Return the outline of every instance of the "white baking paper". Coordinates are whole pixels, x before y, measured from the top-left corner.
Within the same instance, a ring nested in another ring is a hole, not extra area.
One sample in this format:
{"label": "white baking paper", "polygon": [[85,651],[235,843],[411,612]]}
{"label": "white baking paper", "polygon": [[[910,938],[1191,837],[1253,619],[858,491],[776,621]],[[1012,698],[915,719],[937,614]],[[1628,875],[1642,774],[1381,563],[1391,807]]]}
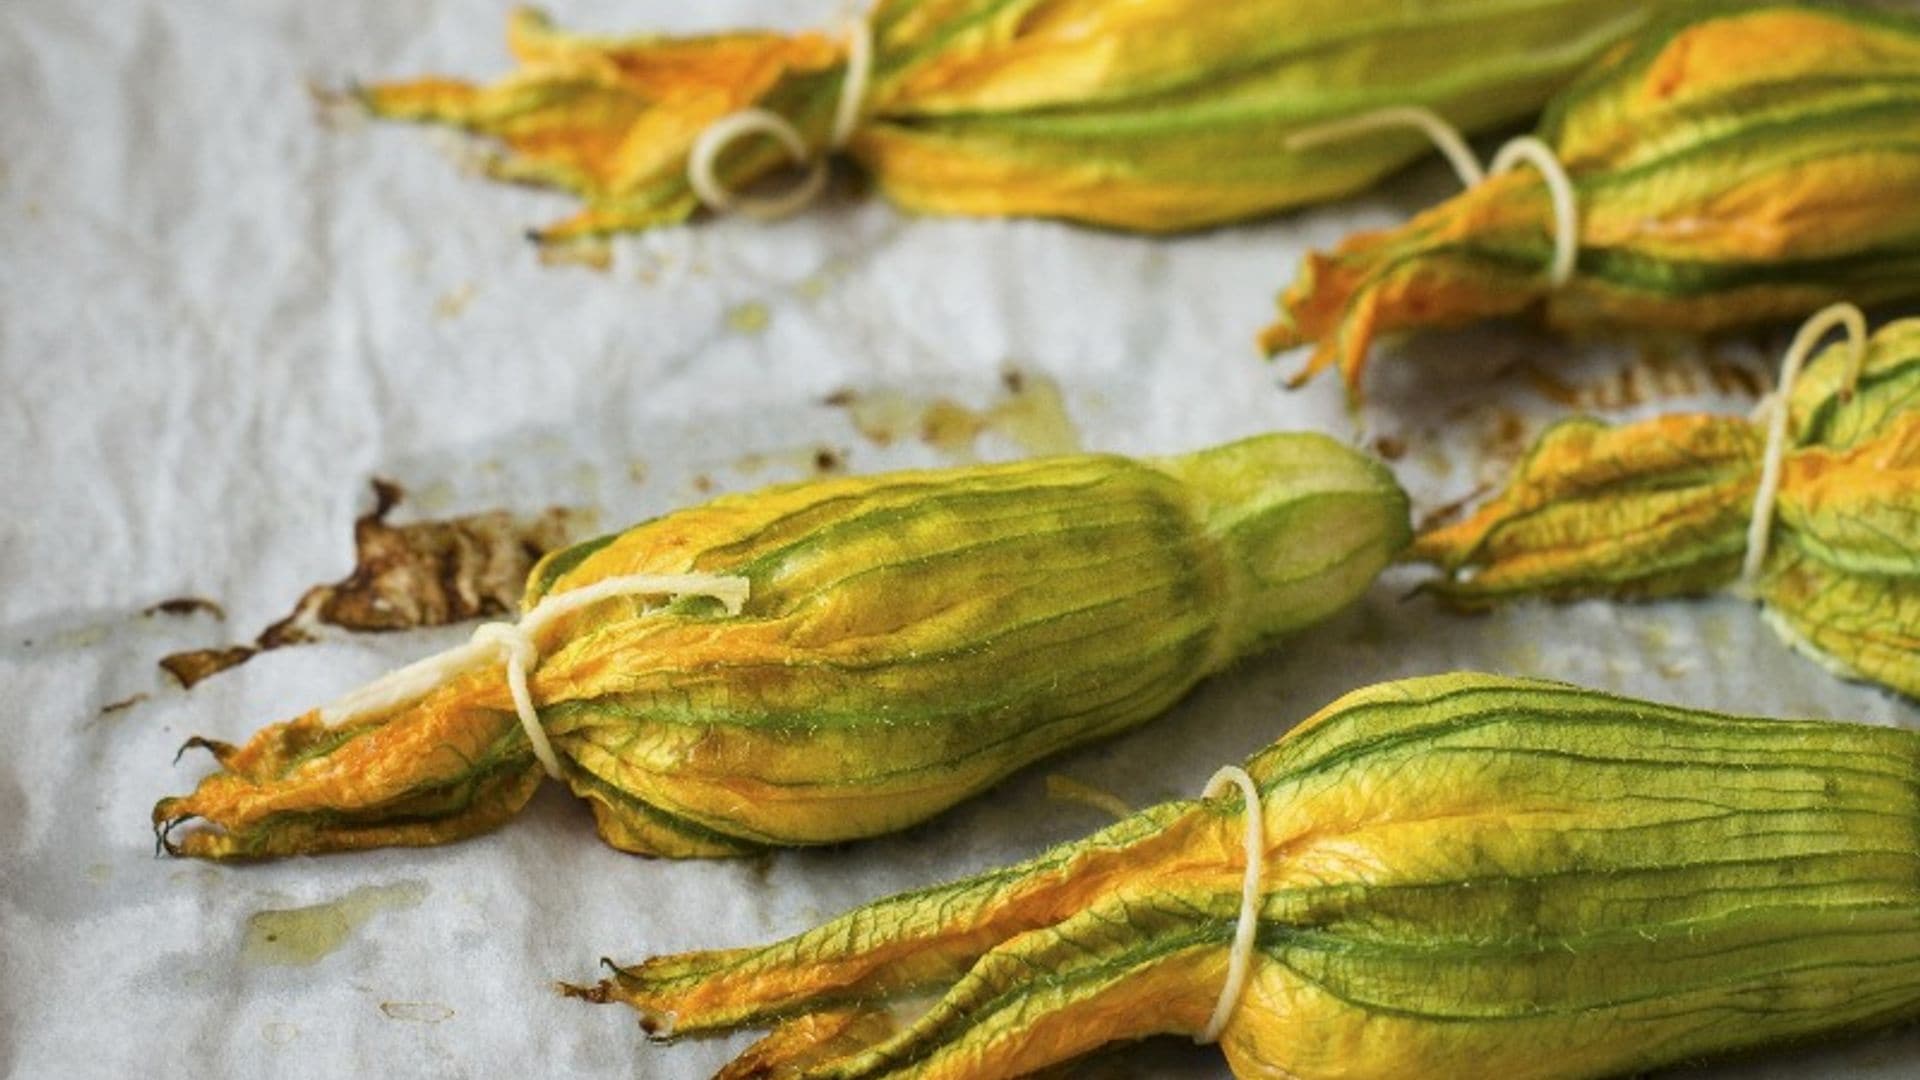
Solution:
{"label": "white baking paper", "polygon": [[[1104,824],[1098,811],[1045,799],[1049,770],[1110,790],[1136,805],[1185,794],[1342,692],[1379,679],[1465,667],[1541,675],[1725,710],[1920,723],[1911,704],[1834,679],[1776,642],[1745,603],[1587,604],[1461,619],[1407,598],[1403,572],[1312,637],[1214,680],[1153,726],[1022,773],[974,802],[896,838],[751,862],[663,862],[621,855],[597,841],[585,808],[552,786],[498,833],[451,847],[220,867],[155,858],[147,814],[156,798],[189,790],[209,764],[173,753],[189,734],[237,740],[464,635],[464,629],[353,637],[273,653],[184,693],[154,668],[165,652],[247,639],[315,583],[348,571],[350,529],[372,475],[395,477],[414,494],[400,516],[590,506],[608,528],[722,491],[800,476],[821,446],[863,472],[953,459],[909,431],[885,447],[825,398],[840,390],[989,409],[1009,365],[1059,391],[1079,442],[1090,449],[1168,453],[1280,427],[1355,432],[1332,380],[1289,394],[1250,343],[1303,250],[1401,217],[1450,189],[1443,168],[1419,169],[1373,197],[1257,225],[1158,241],[1039,222],[914,220],[845,192],[789,224],[716,221],[619,243],[611,271],[541,266],[520,231],[570,212],[567,198],[486,183],[458,171],[446,139],[416,128],[321,123],[307,85],[436,71],[486,77],[506,71],[503,3],[263,0],[9,0],[0,7],[0,669],[8,706],[0,752],[0,1074],[23,1077],[706,1076],[744,1040],[648,1046],[627,1010],[559,999],[550,982],[594,979],[597,959],[766,941],[876,896],[1015,859]],[[1525,434],[1561,410],[1532,389],[1529,362],[1606,396],[1705,387],[1618,350],[1585,353],[1517,330],[1431,339],[1382,360],[1364,425],[1406,448],[1397,467],[1425,509],[1498,477]],[[610,31],[826,23],[831,3],[571,0],[553,5],[562,23]],[[1684,1075],[1897,1077],[1920,1069],[1920,1035],[1907,1031]],[[1084,1066],[1098,1076],[1225,1075],[1218,1052],[1166,1041]],[[190,593],[220,600],[228,618],[141,616],[153,602]],[[1020,440],[991,430],[976,445],[986,459],[1019,455]]]}

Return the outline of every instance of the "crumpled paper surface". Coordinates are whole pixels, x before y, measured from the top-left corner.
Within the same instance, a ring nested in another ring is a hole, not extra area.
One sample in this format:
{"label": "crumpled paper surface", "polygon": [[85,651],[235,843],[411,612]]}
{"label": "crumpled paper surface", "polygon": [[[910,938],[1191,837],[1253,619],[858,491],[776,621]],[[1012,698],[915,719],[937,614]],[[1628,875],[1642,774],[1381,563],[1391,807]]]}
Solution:
{"label": "crumpled paper surface", "polygon": [[[929,825],[873,843],[738,862],[667,863],[623,856],[597,841],[585,807],[551,787],[497,834],[453,847],[223,867],[153,858],[147,813],[157,797],[189,789],[208,763],[171,755],[189,734],[236,740],[461,637],[464,629],[352,636],[270,653],[184,692],[154,667],[166,652],[245,640],[312,585],[350,570],[350,530],[373,475],[393,477],[413,494],[397,517],[579,505],[610,528],[705,496],[806,475],[825,450],[855,471],[1017,455],[1061,442],[1134,453],[1176,451],[1277,427],[1357,431],[1332,381],[1289,395],[1250,344],[1302,249],[1399,218],[1449,190],[1443,169],[1419,169],[1373,197],[1268,223],[1161,241],[1040,223],[910,219],[845,191],[792,223],[712,222],[616,243],[611,270],[541,266],[519,228],[558,216],[566,200],[462,176],[445,138],[318,113],[307,84],[438,70],[482,77],[504,70],[503,5],[232,0],[12,1],[0,16],[0,259],[0,673],[10,704],[0,768],[0,1074],[15,1076],[705,1076],[745,1040],[650,1047],[627,1012],[560,1000],[550,981],[592,979],[597,959],[767,941],[870,898],[1020,857],[1105,823],[1098,810],[1045,798],[1048,771],[1107,789],[1135,805],[1196,792],[1218,764],[1237,760],[1347,689],[1381,679],[1464,667],[1541,675],[1726,710],[1920,724],[1913,704],[1836,680],[1784,649],[1739,601],[1531,608],[1467,619],[1406,598],[1401,572],[1323,630],[1208,683],[1170,715],[1130,736],[1041,765]],[[1416,343],[1405,364],[1380,364],[1361,424],[1428,510],[1488,483],[1570,396],[1624,415],[1703,404],[1745,410],[1765,349],[1700,358],[1635,347],[1570,348],[1504,328]],[[828,2],[555,3],[563,23],[612,30],[826,25]],[[1911,1030],[1674,1075],[1896,1077],[1920,1068],[1920,1033]],[[1083,1065],[1088,1077],[1224,1076],[1218,1053],[1166,1041]],[[1065,425],[1008,402],[1007,370],[1028,395],[1058,390]],[[226,614],[140,615],[155,602],[188,594],[218,599]],[[926,420],[939,399],[982,428],[972,440]]]}

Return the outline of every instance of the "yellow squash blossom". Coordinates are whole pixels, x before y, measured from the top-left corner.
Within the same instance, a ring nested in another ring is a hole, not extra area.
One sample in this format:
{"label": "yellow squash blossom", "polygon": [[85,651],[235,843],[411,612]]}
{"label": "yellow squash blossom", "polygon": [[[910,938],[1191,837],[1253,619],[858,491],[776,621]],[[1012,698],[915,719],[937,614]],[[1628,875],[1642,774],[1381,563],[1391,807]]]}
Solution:
{"label": "yellow squash blossom", "polygon": [[[1508,489],[1462,522],[1430,531],[1417,540],[1410,557],[1438,565],[1447,575],[1428,587],[1444,599],[1472,609],[1523,596],[1648,598],[1702,593],[1733,585],[1741,575],[1763,470],[1766,433],[1758,421],[1720,415],[1671,415],[1615,427],[1587,417],[1565,421],[1546,432],[1518,467]],[[1747,583],[1785,638],[1842,673],[1920,697],[1920,319],[1891,323],[1873,335],[1853,386],[1848,345],[1831,345],[1812,362],[1788,395],[1788,436],[1779,468],[1777,508],[1764,526],[1764,555]]]}
{"label": "yellow squash blossom", "polygon": [[[358,95],[378,116],[451,125],[498,140],[485,169],[499,178],[565,188],[586,202],[585,211],[536,235],[553,242],[684,221],[701,201],[688,178],[690,156],[705,131],[729,116],[756,109],[778,116],[809,158],[841,145],[896,203],[915,211],[984,215],[1044,215],[1150,232],[1202,227],[1341,196],[1366,186],[1421,153],[1417,138],[1388,139],[1342,148],[1294,151],[1284,145],[1289,132],[1381,103],[1410,102],[1434,108],[1468,131],[1497,127],[1527,118],[1582,65],[1666,5],[1644,0],[1006,0],[881,0],[852,35],[740,33],[691,38],[574,36],[556,30],[536,11],[517,12],[507,34],[521,70],[490,87],[441,78],[366,86]],[[739,140],[717,155],[713,177],[722,190],[735,191],[790,162],[790,151],[762,136]]]}
{"label": "yellow squash blossom", "polygon": [[1871,304],[1920,291],[1920,16],[1839,7],[1775,4],[1667,26],[1617,46],[1550,105],[1537,136],[1555,155],[1572,187],[1574,264],[1565,282],[1551,280],[1559,216],[1543,173],[1529,166],[1493,176],[1398,228],[1353,236],[1331,253],[1312,253],[1281,301],[1283,317],[1261,340],[1270,353],[1306,343],[1315,347],[1302,379],[1337,364],[1356,394],[1370,344],[1379,333],[1464,323],[1537,310],[1554,326],[1664,329],[1698,333],[1792,319],[1838,299]]}
{"label": "yellow squash blossom", "polygon": [[[1241,795],[1159,805],[1024,863],[875,902],[778,944],[653,958],[572,994],[634,1006],[654,1033],[692,1035],[748,1027],[774,1029],[720,1075],[941,1080],[1027,1075],[1118,1040],[1202,1033],[1218,1009],[1226,1019],[1218,1042],[1236,1076],[1326,1080],[1477,1078],[1551,1080],[1628,1075],[1663,1064],[1920,1017],[1920,732],[1860,725],[1742,718],[1636,701],[1559,684],[1464,674],[1387,683],[1345,696],[1246,763],[1257,806]],[[1255,914],[1241,980],[1229,983],[1243,909]]]}
{"label": "yellow squash blossom", "polygon": [[[1178,457],[1144,460],[1104,455],[813,481],[716,499],[547,556],[532,571],[520,628],[483,627],[474,663],[430,658],[335,706],[263,730],[243,747],[203,741],[223,766],[189,795],[160,801],[152,817],[170,851],[205,857],[247,857],[452,841],[499,825],[525,805],[547,769],[593,806],[602,837],[622,850],[670,856],[717,856],[871,836],[922,821],[1041,756],[1133,727],[1166,710],[1204,676],[1348,605],[1409,539],[1405,496],[1380,465],[1320,435],[1268,435]],[[643,593],[681,595],[663,607],[604,590],[637,579]]]}

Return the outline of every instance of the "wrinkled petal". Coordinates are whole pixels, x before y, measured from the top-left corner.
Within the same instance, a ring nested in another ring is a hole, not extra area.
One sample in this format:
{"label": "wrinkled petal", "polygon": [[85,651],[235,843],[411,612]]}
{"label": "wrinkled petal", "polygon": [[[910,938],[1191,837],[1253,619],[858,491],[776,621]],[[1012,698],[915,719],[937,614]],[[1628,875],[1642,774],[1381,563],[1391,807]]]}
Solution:
{"label": "wrinkled petal", "polygon": [[[749,596],[739,613],[698,595],[656,606],[632,595],[604,599],[542,628],[528,691],[572,790],[591,805],[603,839],[624,850],[680,857],[737,855],[769,846],[830,843],[893,831],[926,819],[1040,757],[1133,727],[1164,711],[1208,674],[1340,610],[1365,590],[1408,540],[1406,498],[1382,466],[1322,435],[1271,435],[1159,461],[1090,454],[992,466],[827,479],[726,497],[547,555],[532,571],[522,603],[530,611],[548,597],[630,574],[744,577]],[[153,811],[160,830],[200,819],[175,847],[196,856],[259,855],[453,839],[500,823],[526,802],[540,774],[498,662],[468,670],[419,701],[330,727],[311,715],[218,753],[224,770]]]}
{"label": "wrinkled petal", "polygon": [[1855,382],[1849,387],[1851,347],[1844,343],[1828,346],[1808,363],[1790,393],[1790,418],[1799,443],[1845,450],[1884,431],[1898,417],[1920,408],[1920,319],[1904,319],[1887,324],[1871,336]]}
{"label": "wrinkled petal", "polygon": [[[1289,133],[1380,104],[1417,103],[1439,109],[1467,130],[1499,128],[1527,117],[1582,64],[1642,24],[1659,3],[1588,0],[1452,0],[1443,13],[1387,0],[1257,0],[1223,5],[1172,0],[882,0],[870,14],[874,63],[849,151],[893,201],[918,212],[1052,216],[1148,232],[1197,228],[1338,197],[1366,186],[1424,152],[1419,139],[1391,133],[1340,147],[1288,150]],[[479,166],[495,178],[563,187],[587,203],[580,215],[537,233],[542,240],[564,240],[678,222],[697,208],[684,173],[694,140],[715,120],[746,107],[765,108],[791,121],[810,147],[823,148],[845,79],[846,46],[837,31],[786,38],[755,32],[688,39],[565,35],[525,10],[509,26],[520,71],[486,88],[445,78],[381,84],[362,90],[361,99],[379,116],[455,126],[488,138],[498,147]],[[719,180],[732,190],[789,164],[770,139],[744,140],[720,156]]]}
{"label": "wrinkled petal", "polygon": [[[1743,563],[1765,445],[1764,427],[1756,421],[1727,416],[1675,415],[1614,427],[1586,418],[1565,421],[1545,433],[1516,469],[1508,488],[1460,522],[1428,530],[1410,548],[1410,558],[1437,566],[1442,574],[1423,588],[1451,603],[1474,609],[1525,596],[1641,598],[1705,592],[1734,584]],[[1920,319],[1883,326],[1868,342],[1857,385],[1848,386],[1852,345],[1835,343],[1814,357],[1788,395],[1791,437],[1784,453],[1767,557],[1752,591],[1765,603],[1768,620],[1794,645],[1843,675],[1868,679],[1920,698],[1920,508]]]}
{"label": "wrinkled petal", "polygon": [[[1220,1042],[1235,1075],[1362,1079],[1424,1075],[1601,1076],[1908,1017],[1920,1010],[1920,857],[1910,842],[1919,805],[1920,734],[1887,728],[1723,717],[1529,680],[1456,675],[1385,684],[1346,696],[1252,759],[1266,841],[1253,976]],[[1114,1042],[1201,1030],[1225,979],[1242,875],[1238,801],[1166,803],[1022,864],[875,902],[775,945],[653,958],[571,994],[633,1006],[656,1033],[694,1034],[770,1025],[775,1031],[721,1074],[820,1078],[1022,1076]]]}
{"label": "wrinkled petal", "polygon": [[[543,14],[522,8],[509,21],[509,43],[523,71],[487,88],[442,77],[360,87],[358,98],[378,116],[454,126],[495,140],[499,149],[478,159],[480,170],[498,179],[563,188],[586,199],[588,209],[537,234],[543,240],[562,241],[685,220],[698,206],[684,178],[686,154],[697,133],[721,117],[757,102],[788,98],[829,85],[821,73],[836,73],[842,62],[840,46],[817,35],[738,34],[689,39],[588,37],[557,32]],[[723,162],[723,178],[738,185],[781,164],[780,152],[761,145]],[[812,121],[823,124],[826,116],[816,105]]]}
{"label": "wrinkled petal", "polygon": [[1583,419],[1564,422],[1546,432],[1520,465],[1511,486],[1464,521],[1429,531],[1416,541],[1411,557],[1441,566],[1451,573],[1428,589],[1459,604],[1479,607],[1517,594],[1538,593],[1562,599],[1599,595],[1653,596],[1704,592],[1727,582],[1739,568],[1764,439],[1750,424],[1731,418],[1681,415],[1618,428]]}
{"label": "wrinkled petal", "polygon": [[1920,20],[1910,15],[1773,3],[1753,10],[1667,24],[1613,50],[1551,103],[1538,131],[1569,174],[1578,210],[1578,256],[1572,280],[1556,287],[1548,279],[1554,219],[1543,182],[1530,167],[1495,177],[1393,229],[1355,235],[1330,253],[1313,253],[1281,300],[1282,319],[1261,338],[1269,352],[1311,343],[1315,348],[1301,378],[1338,365],[1354,394],[1376,335],[1539,311],[1554,325],[1707,332],[1792,319],[1839,300],[1870,304],[1920,294],[1920,86]]}

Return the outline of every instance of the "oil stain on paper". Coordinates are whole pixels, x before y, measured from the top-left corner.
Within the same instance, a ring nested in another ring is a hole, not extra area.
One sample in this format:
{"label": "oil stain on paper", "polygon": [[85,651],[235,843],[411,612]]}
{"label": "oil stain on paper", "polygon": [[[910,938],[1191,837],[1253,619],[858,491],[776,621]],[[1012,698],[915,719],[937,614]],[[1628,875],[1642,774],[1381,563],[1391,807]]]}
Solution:
{"label": "oil stain on paper", "polygon": [[955,462],[977,461],[977,441],[988,434],[1003,437],[1032,457],[1074,453],[1081,449],[1081,437],[1067,412],[1059,386],[1052,378],[1011,367],[1003,372],[1000,392],[983,408],[972,408],[946,397],[923,398],[892,389],[869,391],[841,390],[825,399],[826,404],[845,409],[853,425],[873,446],[886,447],[913,437]]}
{"label": "oil stain on paper", "polygon": [[754,336],[764,332],[771,323],[771,312],[767,304],[757,301],[750,301],[735,306],[726,313],[725,320],[728,329],[735,333],[748,336]]}
{"label": "oil stain on paper", "polygon": [[242,951],[243,962],[261,966],[311,966],[337,950],[357,929],[381,911],[415,908],[430,891],[423,881],[406,881],[388,885],[359,887],[333,901],[298,908],[262,910],[248,917]]}
{"label": "oil stain on paper", "polygon": [[389,1019],[405,1022],[429,1024],[437,1024],[453,1018],[456,1014],[454,1009],[443,1004],[431,1002],[387,1001],[380,1004],[380,1011]]}

